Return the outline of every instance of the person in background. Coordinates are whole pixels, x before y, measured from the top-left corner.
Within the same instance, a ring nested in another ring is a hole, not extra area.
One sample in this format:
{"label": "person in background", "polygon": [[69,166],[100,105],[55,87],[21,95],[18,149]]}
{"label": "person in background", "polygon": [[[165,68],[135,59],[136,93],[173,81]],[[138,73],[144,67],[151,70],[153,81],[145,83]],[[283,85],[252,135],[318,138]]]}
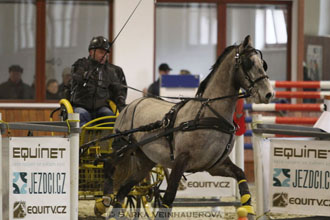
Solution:
{"label": "person in background", "polygon": [[159,76],[158,80],[152,83],[148,88],[146,96],[151,96],[151,95],[155,96],[159,96],[160,88],[160,77],[163,75],[168,75],[171,70],[172,70],[167,63],[161,63],[158,68],[159,72]]}
{"label": "person in background", "polygon": [[58,100],[60,98],[59,95],[59,85],[57,80],[55,79],[51,79],[47,81],[46,88],[46,99],[51,100]]}
{"label": "person in background", "polygon": [[190,71],[185,69],[181,69],[179,74],[182,75],[189,75],[192,73]]}
{"label": "person in background", "polygon": [[71,73],[72,73],[71,87],[70,92],[66,91],[66,97],[71,103],[74,108],[74,112],[79,113],[80,115],[80,126],[81,126],[93,119],[104,116],[110,116],[116,114],[110,109],[108,100],[114,101],[119,111],[120,111],[124,108],[127,95],[126,79],[122,69],[118,66],[108,63],[108,54],[110,51],[110,44],[108,40],[102,36],[97,37],[93,37],[88,48],[89,54],[88,58],[83,58],[79,59],[73,64]]}
{"label": "person in background", "polygon": [[31,87],[25,83],[24,83],[22,79],[23,69],[21,66],[17,65],[11,65],[9,68],[9,77],[8,81],[1,84],[0,85],[0,99],[33,99],[33,92]]}
{"label": "person in background", "polygon": [[70,89],[70,81],[72,78],[71,71],[71,67],[65,67],[62,72],[62,82],[59,86],[58,88],[59,98],[65,98],[65,91],[66,89]]}

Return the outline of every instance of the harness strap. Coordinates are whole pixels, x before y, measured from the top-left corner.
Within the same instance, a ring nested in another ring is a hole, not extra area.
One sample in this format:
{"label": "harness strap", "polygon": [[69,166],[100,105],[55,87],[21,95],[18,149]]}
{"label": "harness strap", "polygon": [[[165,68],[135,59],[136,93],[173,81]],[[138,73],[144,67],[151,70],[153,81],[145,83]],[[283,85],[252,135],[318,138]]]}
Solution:
{"label": "harness strap", "polygon": [[211,129],[220,131],[227,134],[231,134],[235,133],[236,130],[237,129],[226,120],[222,118],[211,117],[207,117],[205,118],[201,118],[201,119],[197,121],[193,120],[187,122],[183,122],[183,131],[191,131],[199,129]]}
{"label": "harness strap", "polygon": [[[165,126],[165,131],[172,129],[174,126],[175,121],[179,110],[188,102],[188,100],[184,100],[174,105],[169,112],[165,115],[164,120]],[[174,156],[173,141],[173,136],[174,138],[173,132],[172,132],[165,136],[169,144],[170,148],[170,159],[173,160],[174,160]]]}
{"label": "harness strap", "polygon": [[147,98],[143,98],[141,99],[140,99],[136,105],[134,107],[132,115],[131,125],[131,129],[133,129],[134,125],[134,119],[137,106],[144,100]]}
{"label": "harness strap", "polygon": [[230,129],[226,123],[221,123],[224,121],[223,120],[219,118],[210,117],[208,118],[204,118],[200,119],[197,123],[195,120],[191,120],[187,122],[183,122],[178,126],[173,128],[165,129],[164,131],[149,138],[147,138],[139,142],[137,142],[125,145],[116,151],[114,153],[114,159],[116,160],[124,156],[125,152],[129,150],[134,150],[139,147],[161,138],[177,131],[191,131],[199,129],[211,129],[220,131],[231,135],[228,143],[224,153],[220,158],[220,159],[228,152],[230,148],[230,144],[232,141],[233,135],[236,130],[236,128],[232,125],[231,125]]}
{"label": "harness strap", "polygon": [[223,159],[225,155],[229,152],[231,145],[231,143],[233,139],[234,134],[230,134],[230,138],[222,155],[221,154],[221,158],[220,156],[217,161],[206,170],[208,170],[214,167],[217,163]]}

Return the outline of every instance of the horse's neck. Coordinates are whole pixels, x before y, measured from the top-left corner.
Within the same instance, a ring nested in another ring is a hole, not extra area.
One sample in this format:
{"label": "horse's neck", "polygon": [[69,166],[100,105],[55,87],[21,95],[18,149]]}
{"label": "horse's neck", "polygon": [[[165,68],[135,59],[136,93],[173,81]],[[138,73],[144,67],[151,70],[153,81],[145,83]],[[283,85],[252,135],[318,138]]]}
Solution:
{"label": "horse's neck", "polygon": [[[218,68],[214,74],[214,75],[207,86],[203,95],[204,98],[213,98],[226,96],[231,95],[238,94],[238,90],[234,84],[234,69],[233,65],[229,62],[224,61]],[[233,97],[231,98],[227,98],[222,100],[214,101],[210,104],[216,111],[228,120],[231,121],[232,117],[236,105],[237,97]],[[209,111],[205,112],[205,116],[214,116],[214,114]]]}

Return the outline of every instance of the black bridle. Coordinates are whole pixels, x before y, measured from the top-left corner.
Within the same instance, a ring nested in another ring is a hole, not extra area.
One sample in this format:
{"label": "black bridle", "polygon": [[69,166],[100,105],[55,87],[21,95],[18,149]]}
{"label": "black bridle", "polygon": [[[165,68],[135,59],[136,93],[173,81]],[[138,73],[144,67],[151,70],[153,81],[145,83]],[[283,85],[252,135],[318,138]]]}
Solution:
{"label": "black bridle", "polygon": [[[253,80],[251,76],[250,76],[248,72],[250,70],[245,70],[244,65],[242,68],[242,64],[244,61],[242,63],[241,57],[242,57],[244,53],[240,53],[239,50],[239,46],[236,47],[235,58],[235,70],[237,72],[241,66],[245,75],[245,78],[249,81],[250,85],[248,86],[247,93],[251,95],[253,92],[253,91],[255,84],[264,79],[268,79],[269,78],[268,75],[264,74],[261,76]],[[250,51],[260,55],[260,57],[263,63],[263,68],[266,73],[267,70],[267,64],[265,60],[263,60],[262,52],[260,50],[254,49]],[[248,55],[247,58],[248,58],[253,55]],[[252,67],[252,64],[250,64],[250,67]],[[249,62],[251,62],[250,59]]]}

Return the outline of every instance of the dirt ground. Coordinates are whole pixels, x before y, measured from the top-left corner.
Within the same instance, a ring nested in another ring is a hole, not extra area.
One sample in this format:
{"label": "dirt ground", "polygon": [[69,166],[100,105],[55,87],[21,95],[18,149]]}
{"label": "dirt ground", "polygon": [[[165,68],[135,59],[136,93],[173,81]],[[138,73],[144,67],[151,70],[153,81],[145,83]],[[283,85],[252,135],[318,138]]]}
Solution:
{"label": "dirt ground", "polygon": [[[174,207],[171,212],[180,213],[180,217],[173,217],[169,219],[185,220],[189,219],[198,220],[209,220],[213,219],[234,220],[238,219],[236,212],[236,208],[232,206],[226,207]],[[79,200],[79,220],[98,220],[105,219],[105,217],[100,217],[98,218],[94,216],[93,210],[94,204],[94,200]],[[297,219],[300,217],[306,217],[299,215],[287,215],[273,214],[269,216],[269,219],[281,219],[288,218]],[[254,184],[250,184],[250,189],[252,196],[252,203],[254,207],[256,206],[255,197],[256,193],[255,189]],[[234,201],[234,198],[223,198],[222,201],[227,201],[229,202]],[[210,213],[214,214],[214,216],[210,216]],[[139,219],[144,219],[143,217]],[[325,219],[330,219],[329,217]],[[314,218],[318,220],[320,219]]]}

